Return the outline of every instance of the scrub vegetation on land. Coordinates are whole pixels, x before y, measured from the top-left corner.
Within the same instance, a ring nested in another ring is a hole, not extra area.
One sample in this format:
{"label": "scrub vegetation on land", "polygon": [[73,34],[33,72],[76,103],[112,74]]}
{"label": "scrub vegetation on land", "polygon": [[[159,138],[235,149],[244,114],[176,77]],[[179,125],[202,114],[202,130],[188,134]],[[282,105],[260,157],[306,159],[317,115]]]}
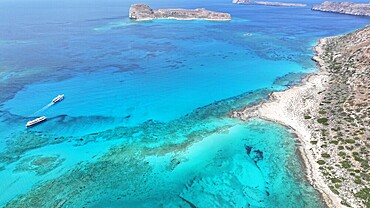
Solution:
{"label": "scrub vegetation on land", "polygon": [[370,124],[370,26],[349,34],[333,38],[329,38],[323,48],[324,52],[320,57],[326,64],[326,69],[329,75],[329,79],[325,90],[321,92],[323,98],[319,104],[319,112],[315,112],[316,116],[325,116],[325,117],[317,119],[318,123],[324,125],[311,125],[315,128],[316,134],[317,146],[323,147],[321,150],[322,154],[330,155],[330,157],[321,157],[326,163],[322,164],[320,168],[327,181],[329,181],[329,187],[343,199],[342,204],[356,207],[361,206],[370,207],[370,194],[369,190],[370,172],[369,164],[370,134],[369,128]]}
{"label": "scrub vegetation on land", "polygon": [[370,38],[370,25],[357,31],[341,36],[321,39],[315,49],[318,55],[313,58],[320,67],[318,74],[307,77],[303,84],[282,92],[277,92],[272,94],[269,101],[256,106],[248,107],[242,112],[234,111],[232,117],[239,117],[244,120],[254,117],[258,117],[278,122],[288,126],[296,132],[303,145],[300,149],[307,167],[307,175],[313,186],[321,192],[327,204],[337,207],[345,206],[356,207],[370,207],[370,168],[369,164],[370,154]]}

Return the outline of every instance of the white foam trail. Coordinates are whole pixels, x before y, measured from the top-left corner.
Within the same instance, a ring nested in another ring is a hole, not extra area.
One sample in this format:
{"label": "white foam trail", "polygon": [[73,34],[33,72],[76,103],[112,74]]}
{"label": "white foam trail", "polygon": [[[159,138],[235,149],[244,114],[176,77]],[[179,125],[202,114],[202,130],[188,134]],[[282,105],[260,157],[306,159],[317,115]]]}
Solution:
{"label": "white foam trail", "polygon": [[31,115],[30,117],[33,117],[38,114],[44,111],[50,107],[50,106],[54,105],[54,102],[52,102],[46,105],[42,108]]}

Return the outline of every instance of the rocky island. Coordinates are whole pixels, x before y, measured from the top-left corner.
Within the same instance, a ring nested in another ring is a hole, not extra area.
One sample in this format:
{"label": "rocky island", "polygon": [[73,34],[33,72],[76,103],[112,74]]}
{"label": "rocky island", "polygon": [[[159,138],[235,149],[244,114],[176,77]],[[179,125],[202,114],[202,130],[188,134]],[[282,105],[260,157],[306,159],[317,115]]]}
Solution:
{"label": "rocky island", "polygon": [[370,154],[370,49],[370,25],[363,29],[341,36],[321,39],[315,49],[317,55],[313,58],[318,64],[320,68],[318,73],[307,77],[301,86],[295,86],[283,92],[272,93],[269,100],[254,106],[247,107],[242,112],[234,111],[231,117],[238,117],[244,120],[256,117],[280,123],[288,127],[297,134],[300,142],[299,146],[306,169],[306,174],[311,183],[322,195],[329,207],[370,207],[370,166],[369,162]]}
{"label": "rocky island", "polygon": [[291,3],[277,2],[261,1],[243,0],[233,0],[232,3],[237,4],[257,5],[274,6],[278,6],[295,7],[304,7],[308,6],[306,4],[298,3]]}
{"label": "rocky island", "polygon": [[227,13],[217,12],[207,10],[203,8],[193,9],[195,10],[177,9],[164,9],[154,10],[145,4],[133,4],[130,8],[129,14],[129,18],[135,20],[139,21],[143,21],[157,19],[164,19],[187,20],[194,20],[198,19],[202,20],[219,21],[227,21],[231,20],[231,15]]}
{"label": "rocky island", "polygon": [[370,4],[360,4],[348,2],[334,2],[326,1],[318,5],[314,5],[311,10],[314,10],[326,12],[330,12],[346,14],[352,15],[365,16],[370,16]]}

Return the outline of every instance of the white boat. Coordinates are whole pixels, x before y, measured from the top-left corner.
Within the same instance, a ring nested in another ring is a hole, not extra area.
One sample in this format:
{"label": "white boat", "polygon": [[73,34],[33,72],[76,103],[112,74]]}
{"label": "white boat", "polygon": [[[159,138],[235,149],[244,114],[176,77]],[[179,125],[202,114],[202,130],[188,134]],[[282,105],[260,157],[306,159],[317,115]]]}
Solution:
{"label": "white boat", "polygon": [[30,127],[46,120],[46,117],[44,116],[40,116],[42,117],[39,117],[33,120],[29,121],[26,123],[26,127]]}
{"label": "white boat", "polygon": [[52,100],[53,103],[56,103],[64,99],[64,94],[60,94],[62,95],[59,95]]}

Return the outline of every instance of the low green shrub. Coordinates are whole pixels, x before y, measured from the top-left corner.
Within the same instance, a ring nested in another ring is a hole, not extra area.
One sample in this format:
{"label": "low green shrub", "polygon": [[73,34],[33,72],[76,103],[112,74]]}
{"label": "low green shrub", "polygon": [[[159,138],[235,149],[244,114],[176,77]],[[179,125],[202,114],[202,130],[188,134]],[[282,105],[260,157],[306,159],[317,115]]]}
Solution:
{"label": "low green shrub", "polygon": [[320,109],[319,114],[326,114],[327,112],[323,110],[321,110]]}
{"label": "low green shrub", "polygon": [[324,158],[330,158],[330,155],[327,153],[323,153],[320,155]]}
{"label": "low green shrub", "polygon": [[320,123],[325,123],[329,120],[326,118],[320,118],[316,120]]}
{"label": "low green shrub", "polygon": [[352,164],[348,161],[343,161],[341,162],[340,162],[343,168],[347,169],[352,167]]}
{"label": "low green shrub", "polygon": [[337,178],[332,178],[330,179],[332,183],[339,183],[343,181]]}
{"label": "low green shrub", "polygon": [[320,165],[324,165],[326,162],[323,160],[319,160],[316,162]]}

